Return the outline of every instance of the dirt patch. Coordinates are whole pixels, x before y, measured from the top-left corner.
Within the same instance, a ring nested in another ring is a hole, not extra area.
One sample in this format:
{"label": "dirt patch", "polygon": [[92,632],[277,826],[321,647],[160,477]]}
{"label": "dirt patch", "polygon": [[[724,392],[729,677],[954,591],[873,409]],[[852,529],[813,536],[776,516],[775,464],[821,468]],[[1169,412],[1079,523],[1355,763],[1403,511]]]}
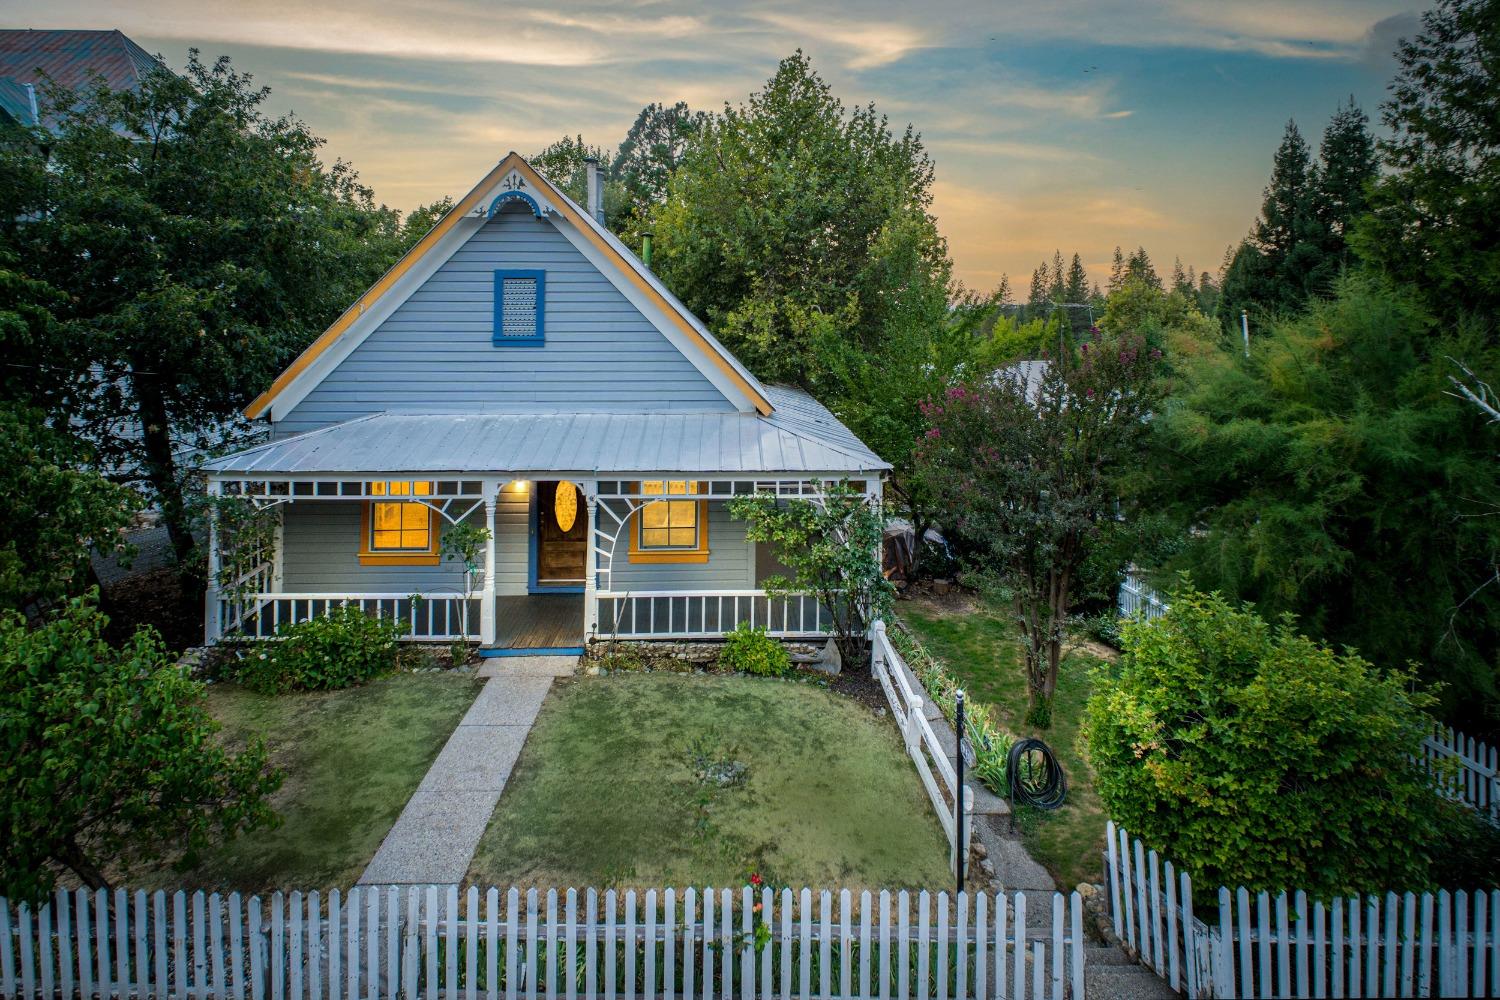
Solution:
{"label": "dirt patch", "polygon": [[203,591],[201,583],[184,583],[184,575],[175,565],[128,576],[117,581],[101,593],[101,610],[111,619],[106,637],[116,645],[126,640],[142,625],[150,625],[160,633],[169,651],[175,653],[203,643]]}
{"label": "dirt patch", "polygon": [[883,690],[866,669],[841,672],[829,680],[828,689],[833,693],[855,701],[872,712],[888,711],[887,701]]}
{"label": "dirt patch", "polygon": [[900,608],[910,607],[926,615],[933,617],[945,618],[971,615],[980,609],[977,595],[970,591],[956,587],[943,594],[926,587],[920,589],[913,588],[902,595]]}

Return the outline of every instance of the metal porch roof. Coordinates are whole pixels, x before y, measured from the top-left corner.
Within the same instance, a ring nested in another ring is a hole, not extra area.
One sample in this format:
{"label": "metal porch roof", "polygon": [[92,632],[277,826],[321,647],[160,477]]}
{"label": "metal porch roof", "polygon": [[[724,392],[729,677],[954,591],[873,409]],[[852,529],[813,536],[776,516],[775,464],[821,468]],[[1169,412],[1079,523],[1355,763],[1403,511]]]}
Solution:
{"label": "metal porch roof", "polygon": [[205,463],[209,473],[256,475],[390,473],[567,473],[583,475],[670,472],[695,473],[796,473],[869,474],[890,468],[825,408],[801,391],[767,386],[776,412],[768,416],[740,412],[375,414],[263,445]]}

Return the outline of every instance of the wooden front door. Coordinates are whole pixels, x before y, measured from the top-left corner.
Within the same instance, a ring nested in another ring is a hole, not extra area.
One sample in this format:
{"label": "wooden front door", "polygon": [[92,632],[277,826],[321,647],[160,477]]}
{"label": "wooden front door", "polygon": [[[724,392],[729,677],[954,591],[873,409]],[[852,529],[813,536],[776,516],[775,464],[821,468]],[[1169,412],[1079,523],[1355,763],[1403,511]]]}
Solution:
{"label": "wooden front door", "polygon": [[[536,567],[536,583],[538,587],[580,588],[584,585],[587,542],[587,515],[583,496],[574,484],[544,481],[537,483]],[[557,502],[560,492],[564,501]],[[568,523],[566,531],[561,526]]]}

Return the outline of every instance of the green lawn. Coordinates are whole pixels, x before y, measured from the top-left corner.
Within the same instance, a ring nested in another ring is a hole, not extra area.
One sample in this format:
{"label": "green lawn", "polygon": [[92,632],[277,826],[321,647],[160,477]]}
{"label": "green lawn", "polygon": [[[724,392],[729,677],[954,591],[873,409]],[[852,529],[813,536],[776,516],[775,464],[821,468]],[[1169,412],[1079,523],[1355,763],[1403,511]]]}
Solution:
{"label": "green lawn", "polygon": [[[810,683],[696,675],[634,674],[558,681],[553,687],[471,865],[469,881],[482,885],[642,886],[647,885],[736,886],[758,871],[771,885],[877,887],[945,887],[949,876],[947,843],[892,724],[858,703]],[[745,767],[742,778],[722,786],[703,772],[729,772],[737,761]]]}
{"label": "green lawn", "polygon": [[1102,876],[1101,854],[1106,816],[1093,787],[1092,776],[1077,747],[1079,722],[1090,691],[1089,673],[1104,661],[1079,650],[1068,653],[1062,664],[1051,729],[1040,730],[1025,723],[1027,689],[1018,642],[1014,639],[1012,626],[987,613],[910,602],[901,604],[901,617],[926,647],[961,681],[971,699],[993,706],[1000,726],[1015,735],[1040,737],[1056,752],[1069,782],[1068,801],[1055,813],[1026,812],[1017,817],[1028,851],[1051,872],[1065,891],[1082,882],[1098,882]]}
{"label": "green lawn", "polygon": [[333,692],[271,696],[256,694],[232,684],[215,684],[208,689],[209,710],[224,726],[222,737],[232,746],[256,735],[264,737],[275,765],[287,775],[273,802],[283,821],[278,828],[251,832],[208,854],[194,870],[184,873],[158,868],[131,872],[127,884],[147,888],[187,886],[261,891],[279,888],[349,887],[361,873],[478,691],[478,682],[471,675],[397,674],[362,686]]}

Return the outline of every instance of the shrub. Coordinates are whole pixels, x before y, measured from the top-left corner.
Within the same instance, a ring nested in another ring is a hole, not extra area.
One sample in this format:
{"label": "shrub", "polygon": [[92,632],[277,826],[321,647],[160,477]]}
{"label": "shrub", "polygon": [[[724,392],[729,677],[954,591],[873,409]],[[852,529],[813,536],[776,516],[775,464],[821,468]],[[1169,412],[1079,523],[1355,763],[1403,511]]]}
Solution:
{"label": "shrub", "polygon": [[277,639],[248,654],[237,677],[241,684],[257,692],[274,694],[295,691],[331,690],[348,687],[395,669],[397,663],[399,638],[407,626],[391,618],[368,616],[355,605],[343,605],[329,611],[328,615],[281,627]]}
{"label": "shrub", "polygon": [[144,627],[118,646],[104,639],[109,621],[94,608],[93,597],[70,602],[54,617],[33,626],[13,611],[0,616],[0,764],[0,786],[6,790],[0,810],[0,893],[14,901],[38,901],[54,888],[64,868],[90,889],[106,887],[106,871],[121,861],[166,857],[190,863],[197,851],[275,820],[268,798],[282,783],[258,737],[236,753],[226,748],[217,736],[219,728],[204,706],[203,685],[173,663],[155,631]]}
{"label": "shrub", "polygon": [[1409,674],[1380,672],[1352,651],[1336,653],[1295,632],[1290,617],[1272,625],[1250,611],[1233,608],[1219,595],[1180,591],[1172,594],[1170,612],[1153,622],[1127,622],[1123,627],[1124,658],[1116,677],[1100,673],[1086,710],[1082,734],[1100,795],[1112,817],[1206,886],[1243,885],[1253,889],[1304,888],[1316,896],[1429,885],[1440,841],[1435,794],[1412,758],[1431,723],[1422,711],[1433,699],[1413,690]]}
{"label": "shrub", "polygon": [[1088,638],[1116,649],[1120,649],[1121,641],[1120,627],[1121,621],[1119,615],[1111,609],[1092,615],[1082,616],[1078,621],[1079,631]]}
{"label": "shrub", "polygon": [[781,643],[769,637],[765,628],[760,626],[752,627],[742,621],[735,630],[726,634],[719,662],[724,669],[756,676],[780,677],[791,673],[792,666],[789,654]]}

